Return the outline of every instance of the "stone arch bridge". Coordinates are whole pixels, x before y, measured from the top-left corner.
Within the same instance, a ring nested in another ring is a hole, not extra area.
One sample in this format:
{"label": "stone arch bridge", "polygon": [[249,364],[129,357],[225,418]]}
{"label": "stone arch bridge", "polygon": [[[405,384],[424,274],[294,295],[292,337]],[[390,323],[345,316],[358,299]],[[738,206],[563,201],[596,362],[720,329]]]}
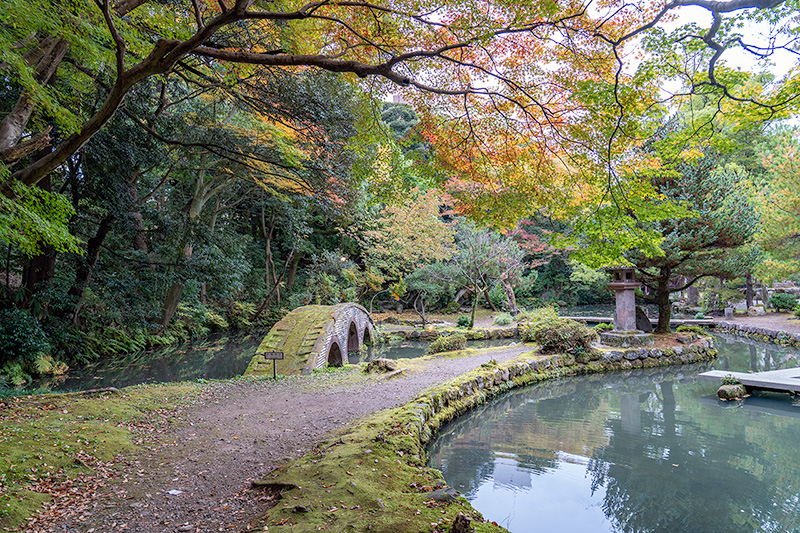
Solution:
{"label": "stone arch bridge", "polygon": [[246,370],[245,375],[272,374],[272,360],[264,358],[265,352],[283,352],[284,358],[277,361],[277,373],[287,375],[309,373],[313,370],[322,368],[327,364],[331,366],[341,366],[347,362],[349,352],[358,352],[363,345],[372,343],[376,339],[375,326],[366,308],[354,303],[344,303],[332,306],[312,305],[298,308],[288,314],[273,327],[263,340]]}

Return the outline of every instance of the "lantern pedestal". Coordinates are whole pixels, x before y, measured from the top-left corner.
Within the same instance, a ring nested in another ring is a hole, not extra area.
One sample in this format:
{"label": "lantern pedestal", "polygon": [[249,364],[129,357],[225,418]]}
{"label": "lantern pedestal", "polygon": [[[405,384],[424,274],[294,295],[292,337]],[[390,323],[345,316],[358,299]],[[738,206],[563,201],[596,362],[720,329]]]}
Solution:
{"label": "lantern pedestal", "polygon": [[642,285],[634,279],[634,270],[630,268],[611,268],[612,280],[607,287],[615,292],[616,302],[616,308],[613,331],[601,333],[601,341],[603,345],[618,347],[634,347],[652,345],[654,342],[653,335],[636,329],[636,316],[635,289]]}

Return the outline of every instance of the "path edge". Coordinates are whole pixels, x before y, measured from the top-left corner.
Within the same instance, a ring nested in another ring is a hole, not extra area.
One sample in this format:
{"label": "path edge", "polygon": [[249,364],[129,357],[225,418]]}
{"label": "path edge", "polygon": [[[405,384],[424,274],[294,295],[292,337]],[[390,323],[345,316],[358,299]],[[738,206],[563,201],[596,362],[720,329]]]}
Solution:
{"label": "path edge", "polygon": [[[581,362],[573,356],[560,354],[542,356],[530,351],[502,364],[487,365],[427,389],[402,406],[381,411],[348,426],[304,456],[277,469],[268,475],[269,479],[299,485],[262,519],[269,531],[314,531],[321,527],[350,531],[447,532],[460,512],[472,518],[476,533],[494,533],[508,531],[493,522],[487,522],[461,495],[443,502],[431,501],[434,487],[447,487],[440,471],[427,467],[427,444],[435,437],[442,426],[499,395],[518,387],[561,377],[696,363],[713,359],[717,354],[712,337],[701,337],[692,344],[665,349],[647,348],[605,352],[594,355],[599,359]],[[298,514],[298,505],[310,511]]]}

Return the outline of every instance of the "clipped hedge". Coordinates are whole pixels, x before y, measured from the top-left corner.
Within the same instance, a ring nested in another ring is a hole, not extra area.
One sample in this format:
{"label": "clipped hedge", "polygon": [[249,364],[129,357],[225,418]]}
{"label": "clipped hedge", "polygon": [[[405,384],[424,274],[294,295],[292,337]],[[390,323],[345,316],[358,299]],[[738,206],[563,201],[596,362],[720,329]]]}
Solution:
{"label": "clipped hedge", "polygon": [[798,303],[796,298],[792,295],[781,293],[777,293],[772,296],[769,301],[769,304],[777,310],[780,311],[791,311],[796,308]]}

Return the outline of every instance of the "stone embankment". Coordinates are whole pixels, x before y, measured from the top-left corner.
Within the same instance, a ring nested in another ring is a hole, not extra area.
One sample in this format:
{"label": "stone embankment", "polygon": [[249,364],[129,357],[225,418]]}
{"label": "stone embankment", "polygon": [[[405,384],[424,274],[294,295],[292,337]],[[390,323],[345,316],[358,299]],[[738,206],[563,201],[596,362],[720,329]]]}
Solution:
{"label": "stone embankment", "polygon": [[800,347],[800,333],[795,333],[772,329],[746,324],[720,321],[715,323],[714,328],[715,330],[760,341],[789,346],[796,346]]}
{"label": "stone embankment", "polygon": [[420,397],[420,401],[412,401],[408,406],[413,409],[418,418],[414,423],[421,441],[427,443],[440,425],[497,395],[516,387],[547,379],[569,375],[628,370],[694,363],[713,359],[717,354],[712,338],[701,338],[692,344],[667,348],[641,348],[602,350],[579,356],[557,354],[546,356],[538,356],[522,361],[515,361],[499,367],[476,371],[474,374],[455,379],[448,385]]}
{"label": "stone embankment", "polygon": [[[449,531],[460,512],[479,522],[484,519],[460,496],[446,501],[436,501],[437,488],[445,484],[440,472],[426,467],[426,446],[443,424],[509,390],[527,384],[571,375],[656,367],[699,362],[714,358],[717,354],[711,338],[701,338],[690,344],[668,348],[642,348],[599,350],[577,356],[526,354],[504,364],[490,363],[421,394],[403,406],[379,412],[361,421],[330,441],[319,445],[317,451],[272,472],[264,482],[289,484],[295,487],[283,502],[271,511],[265,522],[270,531],[313,531],[317,529],[395,531],[403,533],[421,531]],[[501,532],[505,530],[495,524],[483,522],[481,532]],[[299,512],[298,505],[309,511]]]}

